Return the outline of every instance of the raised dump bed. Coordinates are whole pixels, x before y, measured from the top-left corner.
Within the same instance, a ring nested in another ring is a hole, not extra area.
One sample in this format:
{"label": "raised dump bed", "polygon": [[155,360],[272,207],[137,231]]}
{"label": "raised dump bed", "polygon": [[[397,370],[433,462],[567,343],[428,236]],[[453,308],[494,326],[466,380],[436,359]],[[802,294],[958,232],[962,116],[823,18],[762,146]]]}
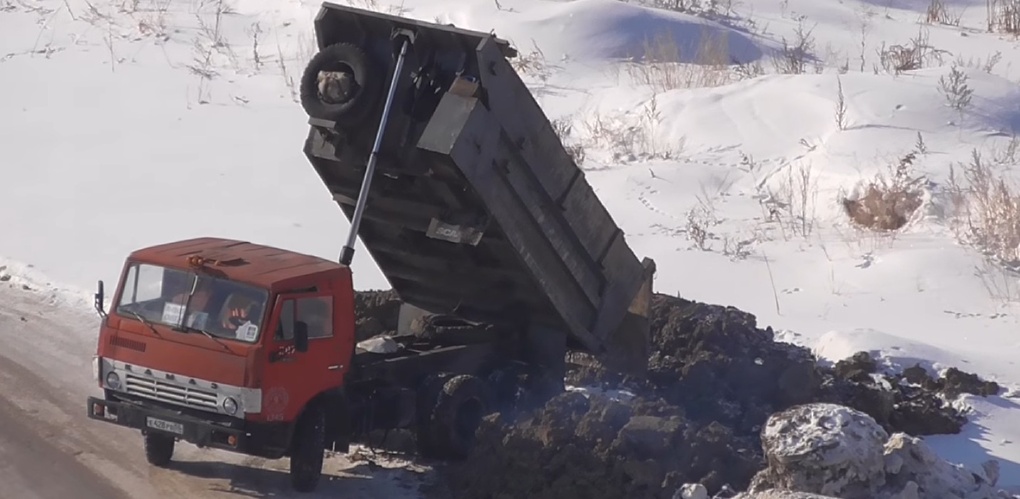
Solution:
{"label": "raised dump bed", "polygon": [[[309,62],[301,82],[302,105],[311,118],[305,153],[348,219],[355,219],[355,208],[381,119],[386,114],[378,156],[358,233],[371,255],[403,301],[431,312],[457,314],[467,319],[497,323],[517,323],[555,339],[557,331],[566,334],[568,347],[590,351],[623,369],[642,369],[647,358],[648,310],[654,264],[649,258],[641,262],[627,245],[624,236],[562,144],[549,121],[507,59],[517,55],[507,42],[491,34],[417,21],[325,2],[314,23],[320,52]],[[391,81],[395,84],[391,109],[384,110]],[[406,40],[406,55],[398,62]]]}

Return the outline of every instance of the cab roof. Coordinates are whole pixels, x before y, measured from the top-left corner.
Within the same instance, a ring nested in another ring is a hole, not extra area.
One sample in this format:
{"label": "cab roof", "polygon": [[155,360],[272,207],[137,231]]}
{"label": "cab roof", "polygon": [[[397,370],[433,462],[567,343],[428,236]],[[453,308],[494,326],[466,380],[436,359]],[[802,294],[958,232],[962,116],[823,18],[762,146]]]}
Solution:
{"label": "cab roof", "polygon": [[249,242],[229,239],[205,237],[178,241],[140,249],[131,253],[130,259],[166,266],[189,269],[189,257],[198,256],[211,261],[204,267],[216,273],[221,273],[230,279],[266,288],[284,284],[290,280],[326,272],[339,271],[347,267],[338,263],[318,257]]}

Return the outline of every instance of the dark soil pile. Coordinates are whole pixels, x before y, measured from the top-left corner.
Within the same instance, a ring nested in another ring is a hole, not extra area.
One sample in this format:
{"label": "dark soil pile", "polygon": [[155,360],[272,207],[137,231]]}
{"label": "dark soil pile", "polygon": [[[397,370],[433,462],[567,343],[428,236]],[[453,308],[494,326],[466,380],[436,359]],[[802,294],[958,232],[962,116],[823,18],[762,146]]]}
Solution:
{"label": "dark soil pile", "polygon": [[469,459],[446,466],[443,473],[451,496],[465,499],[554,498],[558,499],[615,497],[670,498],[684,482],[700,482],[714,494],[726,485],[736,489],[746,488],[755,472],[764,467],[759,431],[771,413],[805,402],[830,402],[847,405],[869,414],[891,431],[904,431],[915,435],[958,432],[965,419],[938,397],[938,392],[950,393],[966,388],[990,394],[993,388],[962,374],[912,385],[905,382],[907,374],[885,379],[875,374],[875,362],[864,353],[830,368],[821,368],[807,349],[774,341],[772,328],[758,329],[754,316],[733,308],[699,303],[659,294],[653,300],[652,335],[653,347],[647,379],[630,379],[606,371],[590,358],[571,356],[582,364],[569,373],[567,383],[627,389],[637,396],[623,404],[603,396],[566,393],[527,413],[491,415],[479,431],[479,442]]}
{"label": "dark soil pile", "polygon": [[916,436],[935,434],[957,434],[966,421],[964,416],[949,406],[941,396],[952,398],[964,393],[986,396],[998,393],[999,389],[997,383],[981,381],[976,375],[949,368],[943,377],[935,379],[921,366],[910,367],[895,375],[877,374],[877,363],[865,352],[859,352],[850,358],[837,362],[833,369],[835,380],[827,401],[844,404],[866,413],[871,416],[890,433],[900,431]]}
{"label": "dark soil pile", "polygon": [[384,291],[374,291],[355,291],[355,312],[356,316],[355,331],[356,340],[360,341],[380,334],[396,332],[398,326],[399,312],[401,303],[396,293],[392,290]]}

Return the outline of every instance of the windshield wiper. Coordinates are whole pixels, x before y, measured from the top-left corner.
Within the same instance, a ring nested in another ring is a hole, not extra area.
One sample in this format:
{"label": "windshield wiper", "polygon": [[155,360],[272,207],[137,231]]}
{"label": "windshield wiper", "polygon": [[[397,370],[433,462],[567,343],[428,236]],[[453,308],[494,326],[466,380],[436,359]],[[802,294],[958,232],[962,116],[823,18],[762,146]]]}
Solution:
{"label": "windshield wiper", "polygon": [[211,339],[221,346],[229,352],[232,352],[229,347],[216,336],[202,329],[191,327],[183,326],[179,329],[184,332],[197,332],[203,334]]}
{"label": "windshield wiper", "polygon": [[129,310],[129,313],[136,317],[140,322],[149,327],[150,330],[159,337],[161,336],[156,329],[152,323],[151,323],[137,312]]}

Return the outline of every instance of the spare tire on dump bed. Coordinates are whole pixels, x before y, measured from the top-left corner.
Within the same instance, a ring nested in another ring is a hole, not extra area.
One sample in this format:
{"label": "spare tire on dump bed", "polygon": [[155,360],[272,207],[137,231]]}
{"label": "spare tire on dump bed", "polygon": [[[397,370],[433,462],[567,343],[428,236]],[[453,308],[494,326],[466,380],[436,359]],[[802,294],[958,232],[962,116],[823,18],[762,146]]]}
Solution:
{"label": "spare tire on dump bed", "polygon": [[305,69],[300,82],[300,101],[303,108],[310,117],[331,121],[344,125],[361,125],[360,121],[367,117],[369,112],[374,108],[386,83],[382,80],[378,68],[365,52],[357,46],[349,43],[338,43],[328,46],[312,57]]}
{"label": "spare tire on dump bed", "polygon": [[502,332],[498,327],[490,324],[471,322],[454,315],[438,314],[425,316],[414,321],[411,327],[412,333],[419,338],[440,345],[462,345],[492,342],[498,340]]}

